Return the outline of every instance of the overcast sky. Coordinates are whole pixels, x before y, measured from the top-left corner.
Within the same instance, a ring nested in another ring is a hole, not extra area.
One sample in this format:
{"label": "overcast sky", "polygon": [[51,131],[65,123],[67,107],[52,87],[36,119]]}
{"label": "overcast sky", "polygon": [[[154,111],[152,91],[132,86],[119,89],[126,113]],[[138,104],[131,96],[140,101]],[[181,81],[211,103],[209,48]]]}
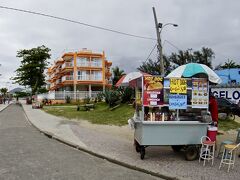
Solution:
{"label": "overcast sky", "polygon": [[[155,38],[156,36],[152,7],[155,7],[159,22],[166,23],[177,23],[179,27],[167,26],[162,31],[163,50],[165,54],[169,54],[178,51],[178,48],[184,50],[191,48],[194,50],[200,50],[203,46],[212,48],[216,55],[212,65],[216,65],[227,60],[228,58],[240,63],[240,1],[236,0],[127,0],[60,0],[0,0],[0,6],[5,6],[39,12],[70,19],[93,25],[104,27],[128,33]],[[0,45],[1,49],[0,54],[0,87],[6,86],[10,89],[18,85],[11,85],[9,78],[14,76],[14,72],[20,64],[20,59],[16,58],[16,52],[21,49],[27,49],[43,45],[50,47],[52,56],[50,62],[52,62],[64,52],[72,50],[76,51],[85,48],[99,52],[105,51],[108,60],[113,61],[113,66],[118,66],[126,72],[135,71],[148,56],[157,41],[130,37],[58,20],[4,9],[0,9]],[[156,51],[151,56],[152,60],[156,58]]]}

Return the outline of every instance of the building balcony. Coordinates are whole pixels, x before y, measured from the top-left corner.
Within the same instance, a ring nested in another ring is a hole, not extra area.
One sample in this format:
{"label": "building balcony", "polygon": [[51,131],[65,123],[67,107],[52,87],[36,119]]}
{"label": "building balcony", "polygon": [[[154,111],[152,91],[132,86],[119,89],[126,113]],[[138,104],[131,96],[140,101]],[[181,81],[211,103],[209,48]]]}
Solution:
{"label": "building balcony", "polygon": [[100,77],[96,77],[89,75],[85,75],[87,76],[77,76],[77,80],[80,81],[102,81],[102,78]]}
{"label": "building balcony", "polygon": [[102,63],[92,62],[82,62],[84,63],[79,63],[78,62],[77,67],[81,67],[79,68],[84,67],[97,68],[102,68]]}
{"label": "building balcony", "polygon": [[105,66],[110,67],[112,64],[112,62],[105,60]]}
{"label": "building balcony", "polygon": [[112,75],[113,74],[109,71],[106,71],[105,76],[107,77],[111,77]]}
{"label": "building balcony", "polygon": [[63,69],[60,68],[56,69],[55,75],[56,74],[57,75],[61,73],[63,71],[61,70]]}
{"label": "building balcony", "polygon": [[66,75],[68,76],[63,76],[61,80],[62,82],[67,81],[73,81],[74,77],[73,79],[73,75]]}
{"label": "building balcony", "polygon": [[66,62],[62,65],[62,69],[69,68],[73,68],[73,63],[71,62]]}
{"label": "building balcony", "polygon": [[58,79],[57,81],[56,79],[56,84],[61,84],[62,83],[62,79]]}

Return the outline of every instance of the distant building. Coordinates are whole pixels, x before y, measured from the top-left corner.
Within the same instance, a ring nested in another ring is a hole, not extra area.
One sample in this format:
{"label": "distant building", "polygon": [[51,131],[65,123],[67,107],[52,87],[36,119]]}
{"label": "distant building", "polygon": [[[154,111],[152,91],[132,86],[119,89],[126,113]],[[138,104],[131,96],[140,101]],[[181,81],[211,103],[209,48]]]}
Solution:
{"label": "distant building", "polygon": [[230,69],[216,70],[215,71],[222,80],[222,83],[220,84],[240,84],[240,68],[234,68]]}
{"label": "distant building", "polygon": [[99,92],[105,90],[105,88],[111,87],[111,75],[110,69],[112,62],[106,60],[105,53],[98,53],[85,49],[78,52],[68,52],[63,54],[61,58],[55,61],[52,67],[49,68],[47,73],[48,75],[48,91],[56,93],[61,92],[61,98],[64,92],[64,99],[67,93],[72,99],[79,99],[85,97],[91,97],[95,96]]}
{"label": "distant building", "polygon": [[222,82],[220,85],[216,85],[212,86],[211,90],[213,94],[217,97],[221,97],[232,100],[232,101],[236,103],[240,102],[240,68],[231,68],[233,69],[215,70],[215,71],[222,80]]}

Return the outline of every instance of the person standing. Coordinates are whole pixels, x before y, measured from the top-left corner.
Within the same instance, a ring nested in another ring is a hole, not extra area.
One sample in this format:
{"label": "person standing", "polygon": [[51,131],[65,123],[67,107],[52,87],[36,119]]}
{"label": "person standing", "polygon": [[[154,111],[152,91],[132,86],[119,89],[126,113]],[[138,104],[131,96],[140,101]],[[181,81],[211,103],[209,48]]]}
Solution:
{"label": "person standing", "polygon": [[[210,93],[209,102],[209,111],[210,111],[213,123],[212,124],[213,126],[218,127],[218,106],[217,101],[215,97],[212,93]],[[216,135],[217,137],[217,130],[216,132],[212,138],[215,142],[215,150],[217,150],[217,140]]]}
{"label": "person standing", "polygon": [[218,127],[218,106],[217,101],[215,97],[216,96],[212,96],[214,95],[210,93],[209,102],[209,110],[211,113],[211,115],[213,123],[214,126]]}

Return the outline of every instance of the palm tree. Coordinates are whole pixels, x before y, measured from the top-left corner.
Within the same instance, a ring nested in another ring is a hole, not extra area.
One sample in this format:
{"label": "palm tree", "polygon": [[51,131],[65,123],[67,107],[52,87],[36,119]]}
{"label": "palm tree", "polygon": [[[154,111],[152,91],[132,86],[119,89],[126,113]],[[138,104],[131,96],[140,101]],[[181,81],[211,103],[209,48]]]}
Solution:
{"label": "palm tree", "polygon": [[118,66],[116,66],[116,67],[112,69],[113,73],[113,85],[115,85],[122,76],[125,75],[124,70],[120,70]]}
{"label": "palm tree", "polygon": [[8,89],[6,88],[1,88],[0,91],[3,96],[5,96],[8,91]]}
{"label": "palm tree", "polygon": [[232,60],[227,59],[229,60],[226,62],[225,63],[225,64],[220,66],[221,69],[227,69],[236,68],[240,68],[240,65],[239,64],[235,64],[237,63]]}
{"label": "palm tree", "polygon": [[211,68],[212,68],[212,61],[214,57],[215,59],[215,54],[211,48],[208,48],[202,47],[201,51],[195,51],[194,54],[194,58],[198,64],[199,63],[204,64]]}

